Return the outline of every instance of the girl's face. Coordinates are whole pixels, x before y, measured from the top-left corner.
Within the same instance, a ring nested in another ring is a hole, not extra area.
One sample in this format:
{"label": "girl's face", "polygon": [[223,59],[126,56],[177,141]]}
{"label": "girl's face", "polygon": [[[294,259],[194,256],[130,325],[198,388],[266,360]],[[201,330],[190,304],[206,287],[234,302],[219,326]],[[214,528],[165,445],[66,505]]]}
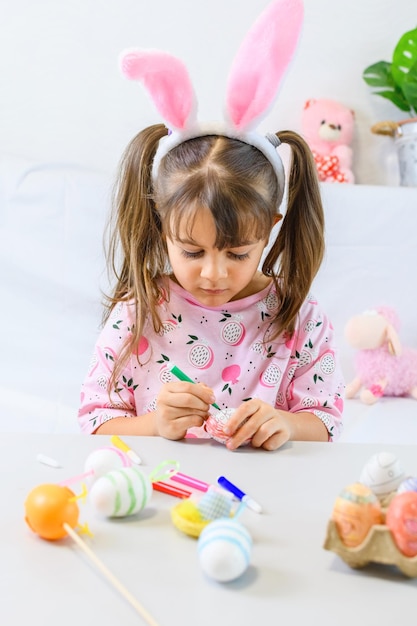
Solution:
{"label": "girl's face", "polygon": [[216,231],[214,221],[209,209],[201,208],[195,218],[191,233],[184,222],[179,229],[178,238],[166,238],[167,250],[173,273],[178,283],[198,301],[204,305],[213,307],[222,305],[230,301],[256,293],[267,284],[267,279],[263,276],[264,282],[260,281],[257,271],[263,251],[268,241],[263,240],[245,241],[238,247],[219,250],[213,246],[216,239]]}

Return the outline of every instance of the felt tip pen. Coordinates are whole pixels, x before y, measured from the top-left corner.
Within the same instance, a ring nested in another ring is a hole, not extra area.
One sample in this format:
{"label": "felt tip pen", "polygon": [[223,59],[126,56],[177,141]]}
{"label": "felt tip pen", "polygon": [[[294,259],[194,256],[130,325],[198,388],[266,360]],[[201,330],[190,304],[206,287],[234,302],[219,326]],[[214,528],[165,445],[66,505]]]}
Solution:
{"label": "felt tip pen", "polygon": [[172,481],[178,482],[200,491],[206,492],[210,486],[208,483],[187,475],[180,472],[177,472],[170,477]]}
{"label": "felt tip pen", "polygon": [[[195,384],[197,383],[188,376],[174,364],[168,364],[168,368],[172,373],[175,376],[180,380]],[[215,403],[212,403],[212,406],[218,410],[221,411],[220,407]]]}
{"label": "felt tip pen", "polygon": [[116,435],[111,436],[111,443],[117,448],[123,451],[131,460],[135,464],[141,464],[142,462],[139,456],[123,441]]}
{"label": "felt tip pen", "polygon": [[162,481],[152,482],[152,486],[154,490],[176,497],[183,499],[190,497],[192,495],[190,491],[179,488],[173,485],[171,485]]}
{"label": "felt tip pen", "polygon": [[217,480],[218,484],[225,489],[231,493],[239,500],[243,502],[252,510],[258,513],[262,513],[262,508],[260,504],[253,499],[226,478],[224,476],[220,476]]}

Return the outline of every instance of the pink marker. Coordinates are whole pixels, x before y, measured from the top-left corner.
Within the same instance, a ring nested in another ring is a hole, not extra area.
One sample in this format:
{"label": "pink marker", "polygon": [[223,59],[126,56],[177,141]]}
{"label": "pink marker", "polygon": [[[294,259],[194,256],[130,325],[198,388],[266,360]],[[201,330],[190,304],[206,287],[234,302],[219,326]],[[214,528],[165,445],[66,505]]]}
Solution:
{"label": "pink marker", "polygon": [[187,475],[180,472],[177,472],[170,477],[171,480],[181,483],[190,487],[201,491],[206,492],[210,486],[209,484],[205,482],[192,477]]}

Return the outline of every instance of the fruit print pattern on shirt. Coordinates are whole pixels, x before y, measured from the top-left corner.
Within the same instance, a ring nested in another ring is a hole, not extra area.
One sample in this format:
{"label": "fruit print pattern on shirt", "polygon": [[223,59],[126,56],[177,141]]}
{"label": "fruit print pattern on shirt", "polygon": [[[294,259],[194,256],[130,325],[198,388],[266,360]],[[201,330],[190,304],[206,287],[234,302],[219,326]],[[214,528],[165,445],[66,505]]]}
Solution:
{"label": "fruit print pattern on shirt", "polygon": [[270,341],[270,327],[278,305],[277,293],[269,287],[259,293],[221,307],[204,308],[177,284],[171,282],[169,299],[162,299],[159,305],[162,324],[161,333],[155,333],[149,322],[145,327],[144,332],[118,383],[119,397],[113,395],[110,401],[104,382],[111,374],[112,360],[96,356],[107,351],[116,359],[133,323],[133,304],[125,303],[120,306],[102,330],[95,349],[97,367],[88,375],[83,388],[83,398],[79,421],[86,432],[91,432],[89,421],[94,415],[94,423],[98,425],[104,415],[140,415],[155,409],[155,403],[161,384],[175,379],[168,368],[168,362],[173,362],[195,382],[203,382],[214,389],[217,404],[222,408],[235,408],[248,399],[257,397],[278,408],[294,411],[310,409],[337,435],[340,429],[340,409],[343,404],[343,379],[335,357],[333,329],[314,298],[309,297],[301,308],[295,335],[290,338],[282,336]]}

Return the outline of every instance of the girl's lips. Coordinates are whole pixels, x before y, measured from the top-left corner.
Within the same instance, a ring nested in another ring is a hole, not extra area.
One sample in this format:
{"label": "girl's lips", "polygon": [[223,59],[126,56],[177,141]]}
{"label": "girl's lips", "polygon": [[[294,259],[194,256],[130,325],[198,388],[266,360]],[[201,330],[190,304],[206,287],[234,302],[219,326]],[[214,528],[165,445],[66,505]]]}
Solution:
{"label": "girl's lips", "polygon": [[219,295],[224,293],[227,291],[224,289],[217,289],[213,290],[207,289],[202,289],[203,292],[209,295]]}

